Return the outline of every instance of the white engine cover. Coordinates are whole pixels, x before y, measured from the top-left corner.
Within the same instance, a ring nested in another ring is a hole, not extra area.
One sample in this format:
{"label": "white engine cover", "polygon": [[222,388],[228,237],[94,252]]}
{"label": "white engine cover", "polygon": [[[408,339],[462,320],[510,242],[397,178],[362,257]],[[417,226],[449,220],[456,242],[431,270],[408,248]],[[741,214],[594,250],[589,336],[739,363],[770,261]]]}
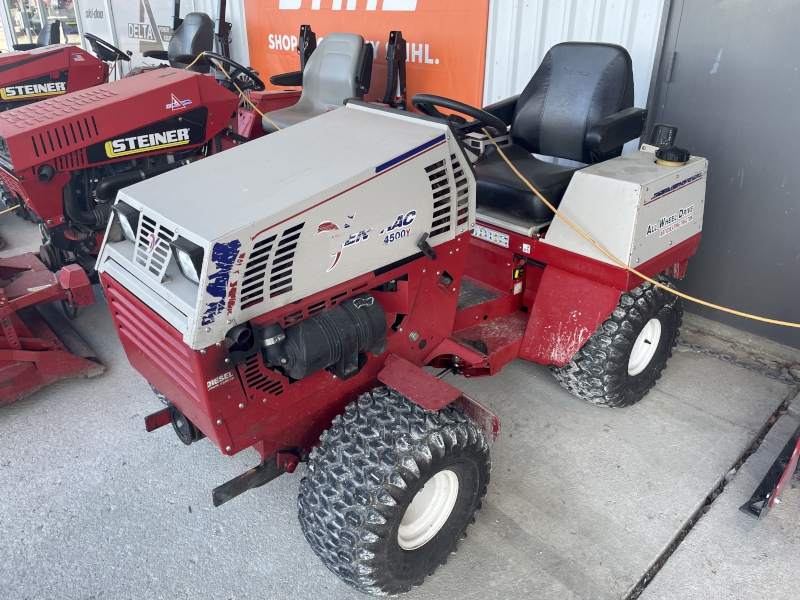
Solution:
{"label": "white engine cover", "polygon": [[[232,326],[419,253],[417,243],[426,232],[433,247],[471,230],[474,225],[476,187],[473,172],[448,126],[439,121],[366,106],[352,104],[122,190],[117,199],[141,211],[136,245],[126,240],[112,243],[107,236],[98,259],[98,271],[108,273],[184,334],[184,341],[196,351],[221,341]],[[199,287],[180,274],[168,243],[180,236],[202,247],[205,253]]]}
{"label": "white engine cover", "polygon": [[[704,158],[692,156],[685,165],[678,167],[659,166],[655,161],[656,146],[642,145],[641,150],[579,170],[574,175],[558,208],[560,212],[622,263],[635,268],[700,232],[702,228],[708,162]],[[555,217],[542,242],[610,264],[616,264],[577,233],[561,218]]]}

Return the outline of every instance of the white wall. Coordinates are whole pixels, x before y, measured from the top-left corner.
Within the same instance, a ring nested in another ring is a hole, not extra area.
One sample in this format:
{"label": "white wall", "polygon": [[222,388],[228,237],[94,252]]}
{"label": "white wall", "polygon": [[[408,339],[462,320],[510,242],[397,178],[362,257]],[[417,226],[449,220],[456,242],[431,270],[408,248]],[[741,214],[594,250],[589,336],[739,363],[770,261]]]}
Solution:
{"label": "white wall", "polygon": [[[562,41],[589,41],[614,43],[625,47],[632,57],[634,74],[635,106],[645,107],[656,50],[663,9],[664,0],[490,0],[484,91],[484,105],[521,93],[549,48]],[[633,142],[630,150],[637,145]]]}
{"label": "white wall", "polygon": [[[227,7],[226,21],[232,24],[231,39],[231,59],[245,66],[249,66],[249,53],[243,0],[228,0]],[[181,0],[181,17],[190,12],[205,12],[215,20],[218,0]]]}

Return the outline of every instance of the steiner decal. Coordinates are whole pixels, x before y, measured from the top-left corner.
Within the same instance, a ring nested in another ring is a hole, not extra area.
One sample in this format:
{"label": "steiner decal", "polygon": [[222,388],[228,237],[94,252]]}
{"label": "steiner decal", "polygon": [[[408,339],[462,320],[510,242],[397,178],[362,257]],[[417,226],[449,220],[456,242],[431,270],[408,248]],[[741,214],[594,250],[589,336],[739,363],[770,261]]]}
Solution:
{"label": "steiner decal", "polygon": [[0,99],[7,101],[16,101],[35,98],[40,98],[66,94],[67,88],[68,71],[62,71],[58,77],[44,76],[0,88]]}
{"label": "steiner decal", "polygon": [[201,107],[191,110],[185,110],[176,115],[139,128],[118,134],[87,147],[87,158],[90,165],[128,156],[133,157],[142,154],[149,154],[199,145],[205,142],[208,113],[207,107]]}
{"label": "steiner decal", "polygon": [[225,310],[230,274],[238,255],[241,245],[240,240],[234,240],[226,243],[215,243],[211,255],[211,260],[218,270],[209,276],[206,292],[211,296],[219,300],[207,303],[206,310],[202,318],[202,325],[206,326],[214,322],[216,316]]}
{"label": "steiner decal", "polygon": [[688,207],[679,209],[679,211],[668,216],[662,217],[657,223],[649,224],[645,235],[649,236],[658,232],[660,238],[693,221],[694,217],[693,213],[694,205]]}
{"label": "steiner decal", "polygon": [[181,128],[172,130],[144,135],[134,136],[108,141],[105,145],[106,155],[111,158],[185,145],[190,144],[189,132],[189,128]]}

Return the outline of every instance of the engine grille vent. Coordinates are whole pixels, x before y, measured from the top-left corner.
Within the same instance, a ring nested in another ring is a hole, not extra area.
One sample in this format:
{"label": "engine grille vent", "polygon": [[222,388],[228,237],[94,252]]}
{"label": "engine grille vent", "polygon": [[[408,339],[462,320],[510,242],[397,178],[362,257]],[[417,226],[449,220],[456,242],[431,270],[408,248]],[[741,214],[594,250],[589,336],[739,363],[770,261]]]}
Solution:
{"label": "engine grille vent", "polygon": [[169,242],[174,241],[177,237],[174,231],[168,229],[142,213],[140,220],[137,242],[134,254],[134,260],[159,281],[163,282],[165,273],[168,265],[171,252]]}
{"label": "engine grille vent", "polygon": [[254,354],[238,367],[241,377],[244,382],[247,394],[250,400],[255,399],[257,393],[260,395],[278,396],[284,392],[284,388],[285,378],[263,366],[260,359],[259,354]]}
{"label": "engine grille vent", "polygon": [[77,119],[66,125],[57,126],[51,129],[39,132],[31,136],[34,152],[37,157],[45,156],[56,153],[62,153],[70,147],[98,138],[99,134],[94,116]]}
{"label": "engine grille vent", "polygon": [[451,161],[456,188],[456,213],[457,225],[464,225],[469,219],[469,182],[455,154],[451,155]]}
{"label": "engine grille vent", "polygon": [[433,214],[429,237],[433,238],[438,235],[445,233],[451,229],[451,189],[445,160],[441,160],[425,168],[425,170],[431,183],[431,187],[433,194]]}
{"label": "engine grille vent", "polygon": [[304,223],[300,223],[284,231],[276,248],[271,265],[269,284],[269,298],[273,298],[291,291],[292,287],[293,260]]}
{"label": "engine grille vent", "polygon": [[85,154],[84,150],[82,148],[58,157],[56,159],[56,168],[60,171],[64,171],[84,167],[86,163]]}
{"label": "engine grille vent", "polygon": [[250,253],[246,264],[239,295],[239,306],[242,311],[263,302],[265,298],[273,298],[292,291],[293,264],[300,236],[305,223],[300,223],[285,230],[280,236],[276,234],[255,243]]}
{"label": "engine grille vent", "polygon": [[255,244],[246,265],[241,286],[239,303],[242,309],[248,308],[257,304],[263,301],[264,291],[264,281],[273,244],[277,236],[274,235],[270,237],[260,241]]}

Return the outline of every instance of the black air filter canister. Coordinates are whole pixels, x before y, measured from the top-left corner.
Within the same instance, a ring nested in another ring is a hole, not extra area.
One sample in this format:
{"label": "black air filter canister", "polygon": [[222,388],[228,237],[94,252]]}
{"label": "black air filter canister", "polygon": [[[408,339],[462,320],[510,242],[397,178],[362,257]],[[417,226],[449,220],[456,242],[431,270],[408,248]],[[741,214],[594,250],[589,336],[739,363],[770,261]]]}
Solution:
{"label": "black air filter canister", "polygon": [[367,349],[377,356],[385,350],[386,317],[382,308],[375,298],[367,293],[343,301],[335,307],[284,330],[276,323],[260,331],[259,336],[267,362],[281,368],[293,379],[301,379],[315,372],[328,367],[339,378],[345,380],[357,374],[366,359],[364,353]]}

